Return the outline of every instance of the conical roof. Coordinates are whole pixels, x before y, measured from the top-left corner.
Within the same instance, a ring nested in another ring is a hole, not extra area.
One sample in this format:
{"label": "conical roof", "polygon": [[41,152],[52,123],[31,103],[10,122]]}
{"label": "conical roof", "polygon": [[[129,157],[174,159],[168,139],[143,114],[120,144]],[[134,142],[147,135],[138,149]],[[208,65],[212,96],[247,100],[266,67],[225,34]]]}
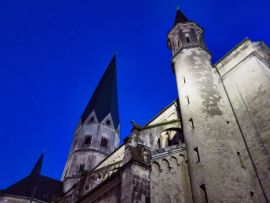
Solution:
{"label": "conical roof", "polygon": [[35,165],[30,174],[30,176],[33,175],[40,175],[42,167],[44,155],[44,153],[42,153]]}
{"label": "conical roof", "polygon": [[174,25],[175,25],[179,23],[184,23],[189,21],[187,17],[178,9],[177,9]]}
{"label": "conical roof", "polygon": [[110,113],[111,113],[115,129],[119,124],[119,120],[118,101],[117,86],[116,65],[116,56],[114,55],[109,64],[104,74],[92,96],[86,108],[81,117],[81,121],[84,122],[88,117],[94,109],[98,120],[101,121]]}
{"label": "conical roof", "polygon": [[62,182],[58,181],[42,175],[40,174],[41,172],[42,164],[44,155],[42,154],[36,163],[30,174],[24,178],[13,184],[7,188],[1,191],[0,192],[0,196],[3,195],[23,197],[29,199],[34,199],[41,200],[47,202],[51,202],[53,198],[57,197],[61,197],[63,193],[62,188],[63,187]]}

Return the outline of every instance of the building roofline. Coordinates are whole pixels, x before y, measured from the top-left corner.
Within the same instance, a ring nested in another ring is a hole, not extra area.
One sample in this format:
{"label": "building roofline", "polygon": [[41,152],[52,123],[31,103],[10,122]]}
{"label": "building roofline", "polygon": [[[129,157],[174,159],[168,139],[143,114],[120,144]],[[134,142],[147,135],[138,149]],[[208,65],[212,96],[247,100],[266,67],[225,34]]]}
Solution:
{"label": "building roofline", "polygon": [[228,56],[235,50],[243,44],[248,41],[249,41],[251,40],[247,37],[245,38],[240,42],[232,49],[228,52],[213,65],[214,66],[216,66]]}
{"label": "building roofline", "polygon": [[176,99],[172,101],[174,102],[172,102],[161,110],[161,111],[152,118],[145,126],[147,126],[157,118],[168,109],[174,104],[178,105],[177,104],[177,102],[178,98]]}

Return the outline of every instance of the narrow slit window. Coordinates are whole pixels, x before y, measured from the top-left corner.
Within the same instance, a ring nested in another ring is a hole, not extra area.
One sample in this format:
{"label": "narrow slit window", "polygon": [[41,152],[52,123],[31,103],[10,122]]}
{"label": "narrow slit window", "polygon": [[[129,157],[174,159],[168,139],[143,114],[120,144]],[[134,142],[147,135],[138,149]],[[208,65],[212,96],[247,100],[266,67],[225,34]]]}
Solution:
{"label": "narrow slit window", "polygon": [[191,124],[192,129],[194,130],[194,125],[193,118],[190,118],[189,120]]}
{"label": "narrow slit window", "polygon": [[103,137],[102,137],[100,146],[101,144],[102,147],[107,148],[108,143],[108,139]]}
{"label": "narrow slit window", "polygon": [[250,191],[250,196],[253,197],[254,196],[254,192],[252,191]]}
{"label": "narrow slit window", "polygon": [[190,103],[189,96],[188,95],[186,96],[187,102],[189,105]]}
{"label": "narrow slit window", "polygon": [[85,165],[84,164],[80,164],[79,169],[79,173],[83,173]]}
{"label": "narrow slit window", "polygon": [[91,144],[91,140],[92,136],[86,136],[85,139],[84,144],[86,145],[90,145]]}
{"label": "narrow slit window", "polygon": [[200,185],[200,187],[202,190],[204,194],[205,200],[207,202],[208,202],[208,198],[206,190],[205,184],[201,184],[203,185]]}
{"label": "narrow slit window", "polygon": [[241,155],[239,151],[237,151],[237,154],[241,167],[245,169],[245,168]]}
{"label": "narrow slit window", "polygon": [[200,160],[200,157],[198,147],[195,147],[193,150],[196,152],[197,156],[197,161],[199,164]]}
{"label": "narrow slit window", "polygon": [[187,36],[186,38],[186,42],[189,43],[191,42],[190,37]]}
{"label": "narrow slit window", "polygon": [[158,147],[161,148],[163,148],[161,146],[160,137],[157,142]]}
{"label": "narrow slit window", "polygon": [[183,79],[185,85],[186,81],[185,76]]}

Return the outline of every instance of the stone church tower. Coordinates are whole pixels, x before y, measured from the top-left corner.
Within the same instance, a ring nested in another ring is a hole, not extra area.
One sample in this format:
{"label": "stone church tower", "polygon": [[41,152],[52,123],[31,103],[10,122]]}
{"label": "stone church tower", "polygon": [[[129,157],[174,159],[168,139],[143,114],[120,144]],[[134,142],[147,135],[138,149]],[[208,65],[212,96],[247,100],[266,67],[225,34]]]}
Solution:
{"label": "stone church tower", "polygon": [[73,142],[63,174],[62,179],[64,186],[64,192],[68,191],[74,184],[78,182],[83,175],[85,171],[89,171],[99,164],[100,162],[110,154],[118,147],[120,139],[119,130],[119,121],[118,102],[117,91],[116,68],[116,58],[114,55],[108,67],[80,119],[79,123],[75,131]]}
{"label": "stone church tower", "polygon": [[94,203],[98,202],[107,203],[179,203],[234,202],[255,202],[266,203],[270,201],[270,70],[270,49],[264,42],[253,42],[246,38],[241,42],[214,65],[211,61],[211,57],[204,40],[204,30],[197,24],[189,19],[178,9],[173,27],[167,36],[168,46],[172,51],[172,62],[178,90],[178,98],[160,111],[148,123],[141,125],[133,121],[131,133],[127,136],[123,143],[119,148],[119,122],[116,75],[116,60],[114,56],[81,117],[74,134],[74,139],[64,171],[61,183],[40,175],[41,164],[37,164],[32,173],[27,177],[0,192],[0,201],[13,202],[18,199],[27,202],[34,200],[41,200],[36,202],[83,203]]}
{"label": "stone church tower", "polygon": [[193,193],[193,202],[207,202],[209,199],[212,202],[218,202],[223,200],[229,202],[249,202],[251,197],[257,202],[264,202],[266,198],[261,183],[259,179],[255,178],[258,175],[250,157],[241,132],[238,126],[218,74],[211,64],[211,55],[208,51],[204,42],[203,29],[195,23],[188,20],[179,10],[177,13],[174,26],[168,35],[168,45],[173,54],[172,62],[173,62],[179,96],[183,129],[187,148],[191,180],[191,186]]}

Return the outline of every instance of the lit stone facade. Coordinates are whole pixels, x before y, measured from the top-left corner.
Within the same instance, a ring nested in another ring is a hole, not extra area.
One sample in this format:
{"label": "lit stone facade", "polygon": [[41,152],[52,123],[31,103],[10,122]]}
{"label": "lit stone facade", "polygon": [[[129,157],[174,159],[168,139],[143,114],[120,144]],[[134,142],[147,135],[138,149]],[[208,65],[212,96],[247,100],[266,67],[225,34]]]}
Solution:
{"label": "lit stone facade", "polygon": [[249,155],[244,159],[249,159],[253,162],[253,167],[256,171],[256,176],[259,180],[266,196],[270,199],[270,121],[270,73],[269,69],[270,59],[270,49],[262,42],[251,42],[250,40],[246,39],[235,49],[219,62],[216,64],[216,68],[220,75],[223,82],[223,86],[226,91],[227,95],[243,136],[243,141],[245,144],[245,148]]}
{"label": "lit stone facade", "polygon": [[[133,127],[131,133],[125,140],[123,145],[119,146],[119,124],[115,76],[115,57],[114,57],[96,90],[84,113],[74,134],[74,139],[62,178],[64,194],[51,202],[70,203],[78,202],[89,203],[146,203],[151,202],[155,203],[230,202],[256,202],[261,203],[270,202],[270,49],[262,42],[252,42],[247,39],[243,41],[216,64],[211,64],[211,56],[204,41],[204,30],[195,23],[188,20],[181,12],[177,11],[175,24],[167,36],[168,46],[172,51],[172,61],[178,92],[178,98],[160,112],[147,125],[141,126],[133,122]],[[2,197],[7,202],[14,202],[9,199]]]}
{"label": "lit stone facade", "polygon": [[[111,116],[109,115],[102,120],[104,121],[98,122],[94,112],[88,118],[84,124],[79,124],[75,132],[74,140],[72,146],[70,153],[63,175],[62,179],[64,182],[64,192],[68,191],[75,183],[79,181],[82,174],[86,171],[92,170],[98,164],[119,146],[119,140],[120,142],[118,130],[113,127],[113,122]],[[106,147],[101,145],[102,138],[107,140]],[[88,143],[87,139],[91,139]],[[95,118],[92,120],[90,119]]]}
{"label": "lit stone facade", "polygon": [[126,142],[99,165],[87,174],[78,187],[63,199],[64,202],[158,202],[162,203],[171,202],[266,202],[270,199],[269,172],[270,156],[269,152],[270,106],[270,72],[269,68],[270,56],[269,48],[261,42],[254,43],[247,39],[242,42],[214,66],[211,62],[211,55],[208,51],[204,42],[203,29],[195,23],[189,20],[178,10],[174,26],[168,34],[168,45],[173,54],[172,61],[178,89],[179,99],[160,112],[151,122],[144,126],[133,124],[133,131]]}
{"label": "lit stone facade", "polygon": [[[231,108],[222,85],[219,81],[219,76],[211,64],[211,57],[206,48],[203,39],[203,31],[196,24],[188,22],[179,22],[168,35],[169,45],[173,50],[173,57],[174,69],[178,88],[181,113],[186,144],[191,177],[192,177],[191,185],[193,193],[194,201],[198,202],[204,199],[216,202],[221,200],[233,202],[250,201],[250,191],[254,193],[253,199],[262,202],[264,197],[257,178],[253,178],[256,174],[254,169],[250,160],[245,158],[249,156],[248,155],[241,133],[238,128]],[[232,184],[238,193],[229,192]],[[245,159],[245,169],[239,161],[239,159]],[[225,180],[229,180],[227,184]]]}

